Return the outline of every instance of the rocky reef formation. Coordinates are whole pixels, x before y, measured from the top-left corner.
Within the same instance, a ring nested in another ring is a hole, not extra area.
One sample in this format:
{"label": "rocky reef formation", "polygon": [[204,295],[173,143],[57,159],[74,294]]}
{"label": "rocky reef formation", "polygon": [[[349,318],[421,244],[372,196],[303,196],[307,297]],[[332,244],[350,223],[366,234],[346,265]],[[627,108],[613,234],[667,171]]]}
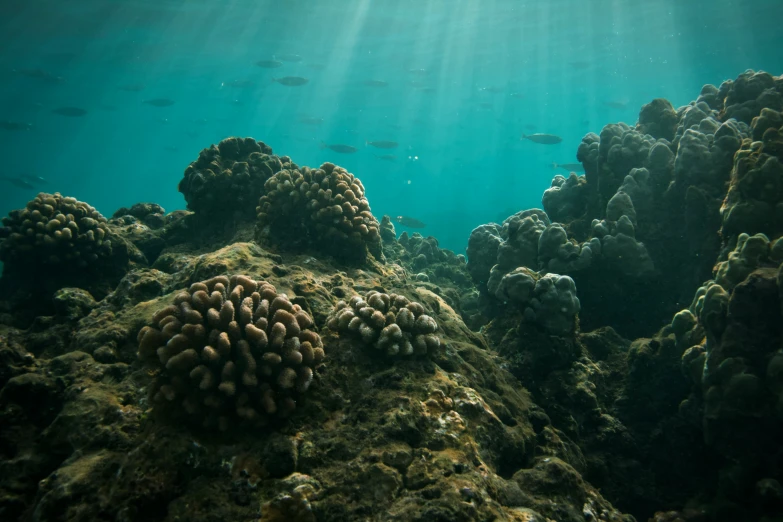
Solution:
{"label": "rocky reef formation", "polygon": [[416,231],[410,235],[405,231],[397,238],[395,228],[389,216],[383,216],[381,222],[381,232],[384,254],[388,262],[399,265],[422,286],[437,294],[459,313],[467,325],[473,330],[477,330],[489,320],[479,310],[478,301],[479,294],[467,270],[465,256],[440,247],[437,238],[430,236],[426,237]]}
{"label": "rocky reef formation", "polygon": [[[393,267],[376,264],[371,271],[318,261],[296,255],[277,256],[249,243],[237,243],[204,255],[181,254],[179,268],[155,275],[162,286],[150,297],[145,277],[154,275],[150,269],[136,269],[134,283],[118,287],[115,296],[85,308],[64,305],[62,315],[44,319],[50,327],[25,331],[0,326],[0,436],[3,458],[0,462],[0,509],[11,519],[61,520],[201,518],[340,521],[373,518],[464,520],[486,519],[582,521],[588,512],[594,520],[630,522],[581,476],[563,450],[564,434],[539,422],[540,412],[517,381],[500,365],[480,336],[470,331],[446,302]],[[146,398],[160,377],[136,360],[136,334],[157,313],[157,325],[170,329],[174,316],[193,319],[206,292],[198,282],[184,295],[182,281],[208,281],[231,292],[242,287],[242,305],[247,298],[239,278],[229,284],[218,274],[255,273],[312,316],[317,330],[323,328],[347,289],[360,289],[380,310],[383,292],[367,296],[372,288],[392,288],[428,310],[427,332],[436,322],[442,347],[424,357],[397,357],[392,366],[371,355],[358,339],[327,331],[322,338],[328,357],[290,416],[257,429],[234,422],[227,431],[205,431],[172,415],[157,415]],[[113,359],[91,347],[109,339],[117,343]]]}
{"label": "rocky reef formation", "polygon": [[[732,249],[738,233],[774,233],[779,195],[770,183],[777,160],[765,163],[775,152],[767,152],[756,168],[763,135],[770,128],[766,148],[774,151],[779,118],[776,108],[783,94],[781,81],[765,73],[748,72],[733,82],[726,82],[719,88],[706,86],[697,100],[676,110],[667,100],[655,100],[641,109],[638,125],[609,124],[598,134],[585,135],[576,155],[585,168],[585,176],[556,176],[543,198],[544,210],[526,210],[508,218],[502,225],[488,224],[474,230],[468,248],[468,269],[481,292],[490,299],[483,306],[491,317],[493,294],[486,286],[493,270],[505,273],[522,266],[537,272],[567,275],[575,280],[582,306],[581,324],[587,329],[609,324],[628,337],[650,332],[688,302],[694,289],[709,278],[714,260]],[[650,300],[664,304],[641,316],[634,311]],[[742,149],[739,156],[749,158],[735,164],[734,157]],[[761,196],[758,186],[769,186]],[[741,120],[731,117],[741,112]],[[625,307],[612,305],[624,301]],[[763,163],[765,174],[758,173]]]}
{"label": "rocky reef formation", "polygon": [[261,241],[273,242],[284,248],[303,249],[313,247],[343,260],[364,262],[370,252],[378,261],[383,259],[378,220],[372,215],[361,181],[341,167],[325,162],[320,168],[282,169],[265,183],[265,195],[260,198],[258,208],[258,236]]}
{"label": "rocky reef formation", "polygon": [[[780,520],[783,516],[783,466],[778,442],[783,434],[783,227],[781,223],[782,79],[751,71],[719,87],[705,86],[697,101],[677,109],[661,99],[644,106],[634,127],[617,123],[585,137],[577,153],[586,175],[555,178],[539,209],[525,210],[472,231],[466,260],[438,246],[436,238],[396,233],[389,217],[375,221],[358,179],[332,164],[315,170],[283,164],[267,177],[259,200],[260,224],[226,215],[216,221],[233,229],[206,242],[193,211],[166,212],[152,203],[118,210],[109,222],[91,218],[111,238],[111,257],[124,248],[128,260],[104,294],[93,293],[77,279],[51,278],[34,313],[0,292],[0,515],[11,520],[243,520],[319,522],[357,520],[679,521]],[[7,246],[31,245],[20,210],[7,224],[23,236]],[[52,234],[72,225],[67,213],[48,213]],[[317,241],[332,228],[339,250]]]}

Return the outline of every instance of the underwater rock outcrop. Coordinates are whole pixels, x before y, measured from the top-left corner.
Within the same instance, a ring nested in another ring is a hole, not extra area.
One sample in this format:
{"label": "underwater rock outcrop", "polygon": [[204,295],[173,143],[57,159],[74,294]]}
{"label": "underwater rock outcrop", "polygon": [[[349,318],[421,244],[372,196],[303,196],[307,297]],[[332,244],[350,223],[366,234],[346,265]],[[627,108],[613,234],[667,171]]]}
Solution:
{"label": "underwater rock outcrop", "polygon": [[258,218],[257,237],[260,241],[270,241],[283,247],[296,249],[315,248],[342,260],[364,262],[370,252],[378,261],[383,259],[379,223],[372,213],[361,181],[341,167],[325,162],[319,169],[311,169],[307,167],[282,170],[270,178],[265,185],[266,194],[260,199],[256,209]]}
{"label": "underwater rock outcrop", "polygon": [[[117,519],[137,520],[200,519],[207,515],[228,520],[314,519],[323,522],[382,518],[393,512],[400,520],[467,520],[486,519],[583,521],[586,512],[599,521],[629,521],[586,480],[564,434],[549,423],[480,335],[470,331],[451,307],[434,293],[410,282],[393,264],[374,265],[372,270],[347,267],[330,258],[303,263],[299,254],[274,254],[253,243],[236,243],[212,252],[183,253],[178,246],[162,253],[157,264],[168,272],[134,268],[114,297],[79,309],[64,307],[62,312],[76,321],[44,332],[16,330],[0,323],[0,447],[0,508],[9,519],[25,519],[34,511],[38,521]],[[148,401],[149,391],[158,392],[158,377],[166,371],[155,353],[148,368],[137,361],[134,334],[158,311],[178,301],[184,283],[227,273],[256,273],[309,312],[318,324],[324,324],[336,301],[353,289],[390,288],[424,304],[439,328],[442,348],[424,357],[397,357],[390,366],[373,357],[359,357],[357,339],[331,333],[322,338],[329,356],[317,376],[319,393],[308,393],[290,416],[262,429],[238,420],[233,410],[226,411],[230,430],[205,432],[178,402],[160,410]],[[80,350],[109,338],[115,341],[116,360]],[[139,297],[155,277],[161,283],[156,295]]]}
{"label": "underwater rock outcrop", "polygon": [[193,420],[227,429],[232,418],[265,424],[270,416],[290,414],[296,407],[297,398],[310,387],[315,372],[325,356],[320,336],[311,329],[314,325],[312,317],[266,282],[257,282],[245,276],[219,277],[191,285],[188,291],[177,295],[172,304],[156,312],[152,318],[153,326],[145,326],[139,333],[139,358],[160,372],[151,391],[152,400],[174,411],[183,410]]}
{"label": "underwater rock outcrop", "polygon": [[567,335],[573,333],[576,327],[576,317],[580,309],[580,305],[574,281],[570,277],[549,273],[542,276],[525,267],[519,267],[506,274],[493,273],[488,284],[488,290],[503,302],[519,307],[523,310],[523,321],[538,324],[550,333],[557,335]]}
{"label": "underwater rock outcrop", "polygon": [[[582,325],[588,329],[607,324],[619,329],[624,335],[637,336],[653,330],[691,299],[689,294],[710,276],[714,260],[731,252],[740,233],[764,233],[773,238],[783,230],[783,207],[779,202],[781,115],[777,107],[781,94],[780,80],[767,74],[749,71],[733,82],[725,82],[719,88],[706,85],[697,101],[675,110],[666,100],[654,100],[642,108],[637,125],[609,124],[598,134],[585,135],[576,155],[585,168],[585,176],[556,177],[542,199],[546,214],[536,209],[515,214],[494,236],[488,227],[478,228],[469,242],[468,267],[483,293],[492,250],[478,240],[497,236],[497,269],[505,273],[522,266],[543,274],[549,272],[572,276],[579,290],[583,306]],[[626,314],[610,303],[637,299],[640,294],[665,303],[653,316],[641,317]]]}
{"label": "underwater rock outcrop", "polygon": [[280,157],[273,154],[271,147],[252,138],[243,138],[231,137],[223,140],[218,144],[202,150],[197,159],[186,168],[183,179],[179,183],[178,189],[184,196],[189,209],[199,216],[207,217],[211,220],[253,220],[258,200],[263,194],[266,181],[283,168],[298,168],[286,156]]}
{"label": "underwater rock outcrop", "polygon": [[426,311],[420,303],[411,301],[403,295],[381,293],[376,291],[370,291],[364,297],[354,296],[347,302],[343,301],[338,302],[332,315],[327,322],[327,326],[333,331],[352,335],[360,339],[366,345],[388,356],[432,355],[440,346],[440,339],[437,335],[438,324]]}

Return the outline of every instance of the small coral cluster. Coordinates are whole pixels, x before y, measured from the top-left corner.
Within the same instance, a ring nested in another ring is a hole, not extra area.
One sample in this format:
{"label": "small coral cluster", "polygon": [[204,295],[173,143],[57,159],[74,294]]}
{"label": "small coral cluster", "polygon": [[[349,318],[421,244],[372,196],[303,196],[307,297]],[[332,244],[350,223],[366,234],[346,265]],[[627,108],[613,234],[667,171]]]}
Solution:
{"label": "small coral cluster", "polygon": [[254,421],[266,421],[272,414],[286,415],[295,409],[298,396],[307,390],[312,382],[314,373],[325,356],[320,336],[311,329],[314,325],[312,317],[265,281],[257,282],[244,275],[220,276],[194,284],[188,290],[177,295],[173,303],[155,314],[152,319],[153,326],[145,326],[139,333],[139,357],[160,372],[151,394],[156,402],[183,408],[193,418],[225,428],[231,417]]}
{"label": "small coral cluster", "polygon": [[3,221],[3,227],[0,232],[5,239],[0,244],[0,259],[11,269],[24,269],[42,266],[56,266],[62,270],[83,269],[111,256],[112,248],[107,221],[102,215],[91,206],[72,197],[64,197],[59,193],[49,194],[40,192],[24,209],[12,211]]}
{"label": "small coral cluster", "polygon": [[361,339],[365,345],[391,356],[425,355],[434,351],[440,346],[440,340],[436,333],[438,329],[437,322],[428,314],[420,303],[412,302],[402,295],[381,293],[376,291],[370,291],[363,297],[355,295],[348,302],[342,301],[338,302],[333,313],[328,320],[327,325],[332,331],[351,334]]}
{"label": "small coral cluster", "polygon": [[285,167],[296,168],[287,157],[274,156],[271,148],[262,142],[249,138],[240,138],[232,137],[201,151],[198,158],[187,167],[177,189],[185,196],[189,209],[200,215],[209,216],[235,216],[245,219],[252,219],[258,199],[264,192],[264,183],[275,173]]}
{"label": "small coral cluster", "polygon": [[382,257],[380,229],[380,224],[371,212],[361,181],[341,167],[325,162],[319,169],[311,169],[307,167],[280,170],[265,183],[266,194],[261,197],[257,208],[259,237],[266,237],[283,244],[296,247],[316,246],[340,259],[364,261],[368,251],[378,259]]}

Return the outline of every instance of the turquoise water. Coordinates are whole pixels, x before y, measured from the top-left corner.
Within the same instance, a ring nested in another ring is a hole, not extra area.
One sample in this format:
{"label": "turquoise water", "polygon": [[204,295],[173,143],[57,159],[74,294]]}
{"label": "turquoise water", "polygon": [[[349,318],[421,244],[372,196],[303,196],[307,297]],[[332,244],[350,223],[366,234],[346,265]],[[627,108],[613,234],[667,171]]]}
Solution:
{"label": "turquoise water", "polygon": [[[444,0],[216,1],[30,1],[0,4],[0,120],[31,128],[0,129],[3,164],[0,183],[0,214],[22,206],[39,191],[58,191],[92,204],[105,215],[137,202],[157,202],[170,211],[186,207],[176,187],[186,166],[207,146],[231,135],[255,137],[301,165],[317,166],[328,160],[347,168],[364,182],[374,214],[407,215],[428,223],[422,233],[436,236],[442,245],[462,253],[472,227],[501,219],[518,210],[537,206],[555,173],[550,164],[573,162],[581,136],[610,122],[634,123],[641,105],[656,97],[669,98],[676,107],[696,98],[703,83],[717,84],[749,68],[779,73],[783,66],[783,33],[778,26],[783,13],[781,0],[729,1],[448,1]],[[559,145],[541,145],[520,139],[521,133],[552,133],[564,138]],[[24,188],[7,179],[27,174],[47,179]],[[397,149],[383,150],[364,145],[369,139],[399,142]],[[350,145],[359,149],[355,154],[336,154],[321,143]],[[287,76],[308,78],[304,86],[286,86],[271,79]],[[82,108],[87,114],[70,116],[51,112],[64,107]],[[143,101],[158,98],[174,100],[173,106],[157,107]],[[278,68],[257,67],[258,60],[281,60]],[[393,153],[396,162],[377,157]]]}

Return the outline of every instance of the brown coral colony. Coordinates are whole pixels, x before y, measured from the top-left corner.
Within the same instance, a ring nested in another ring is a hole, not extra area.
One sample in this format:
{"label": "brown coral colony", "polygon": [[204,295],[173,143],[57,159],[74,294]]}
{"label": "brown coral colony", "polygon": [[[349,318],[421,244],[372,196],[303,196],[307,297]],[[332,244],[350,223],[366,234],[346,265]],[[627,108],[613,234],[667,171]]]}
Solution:
{"label": "brown coral colony", "polygon": [[188,290],[177,295],[172,304],[156,313],[152,319],[153,326],[145,326],[139,333],[139,357],[160,371],[151,394],[156,403],[182,407],[194,418],[225,428],[231,417],[254,421],[264,421],[274,415],[286,415],[295,409],[298,396],[309,388],[315,371],[325,356],[320,336],[312,330],[314,323],[310,316],[267,282],[257,282],[243,275],[220,276],[194,284]]}
{"label": "brown coral colony", "polygon": [[111,255],[112,249],[105,218],[91,206],[72,197],[64,197],[59,193],[49,194],[40,192],[34,199],[28,202],[26,208],[10,212],[8,217],[3,218],[2,234],[6,239],[0,243],[0,260],[13,267],[23,268],[27,265],[63,265],[69,268],[83,268],[94,262]]}
{"label": "brown coral colony", "polygon": [[260,198],[257,210],[260,228],[269,225],[278,229],[288,228],[293,219],[316,242],[327,244],[337,242],[337,248],[366,244],[371,251],[380,244],[379,222],[372,214],[361,181],[341,167],[326,162],[318,170],[305,167],[298,169],[285,169],[272,176],[265,184],[266,194]]}
{"label": "brown coral colony", "polygon": [[369,291],[364,298],[357,295],[351,298],[347,303],[343,301],[338,302],[327,323],[330,329],[337,332],[352,334],[361,339],[366,344],[390,356],[427,355],[440,347],[440,340],[437,336],[438,325],[432,317],[426,314],[423,306],[419,303],[409,301],[405,296]]}

